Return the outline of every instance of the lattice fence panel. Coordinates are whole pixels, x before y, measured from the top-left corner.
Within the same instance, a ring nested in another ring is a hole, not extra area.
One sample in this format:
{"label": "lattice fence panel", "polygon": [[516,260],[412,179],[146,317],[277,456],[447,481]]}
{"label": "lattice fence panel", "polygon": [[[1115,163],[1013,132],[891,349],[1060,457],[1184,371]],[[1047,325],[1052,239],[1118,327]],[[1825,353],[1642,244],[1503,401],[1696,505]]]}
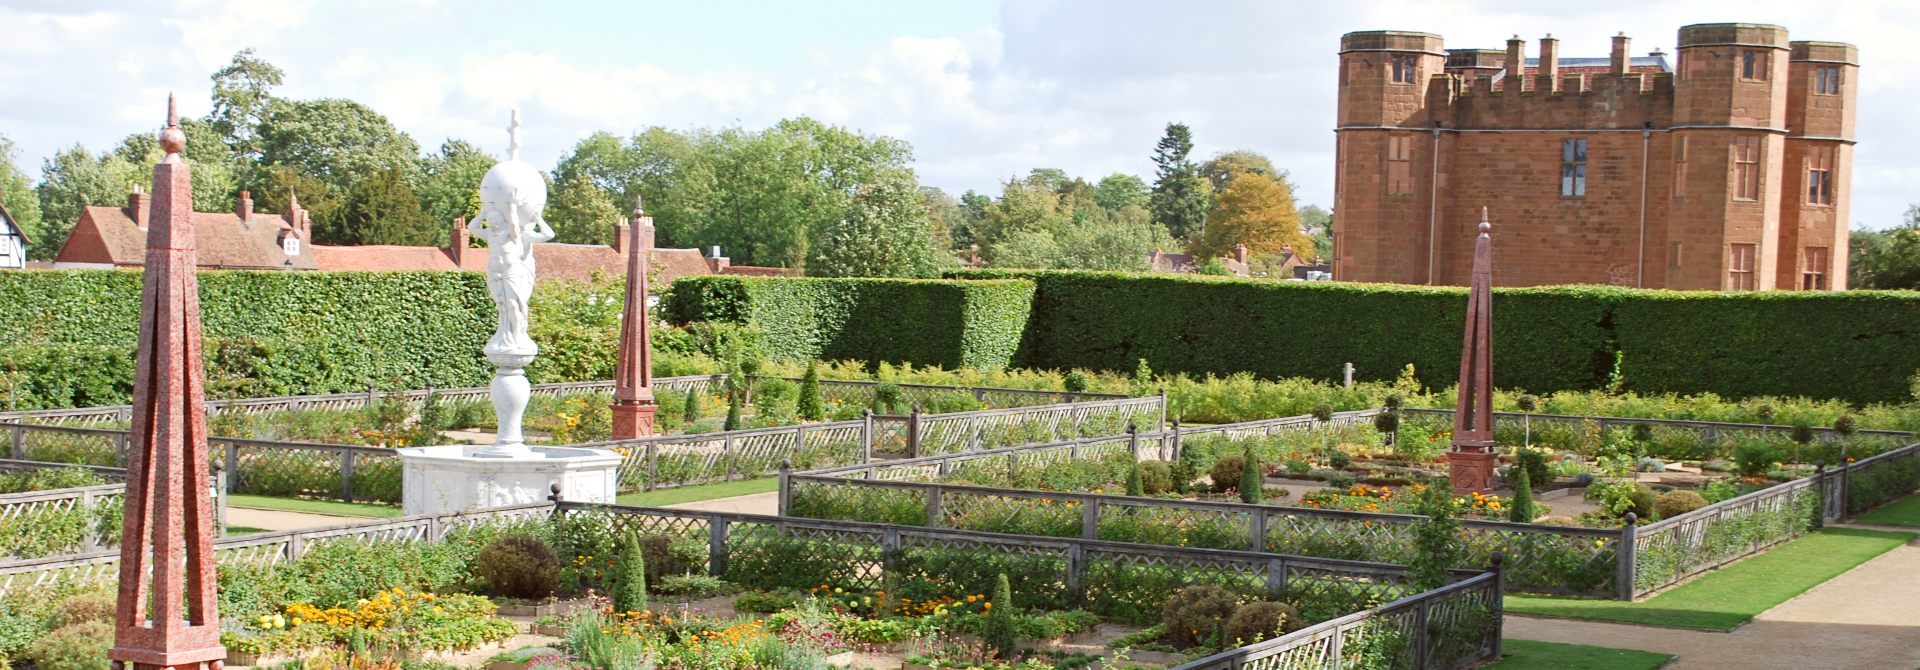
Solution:
{"label": "lattice fence panel", "polygon": [[1251,550],[1252,538],[1251,517],[1248,513],[1226,510],[1137,505],[1103,504],[1099,508],[1099,539],[1103,540],[1172,546],[1240,550]]}
{"label": "lattice fence panel", "polygon": [[121,530],[124,488],[85,487],[90,490],[69,489],[57,497],[49,497],[53,492],[0,496],[0,525],[0,557],[11,559],[26,559],[75,553],[98,547],[112,546],[118,542]]}
{"label": "lattice fence panel", "polygon": [[339,494],[341,482],[340,470],[342,459],[340,452],[326,450],[292,449],[247,445],[238,448],[237,461],[228,471],[234,492],[276,496],[310,496],[331,497]]}
{"label": "lattice fence panel", "polygon": [[123,466],[119,449],[120,440],[113,435],[106,433],[39,430],[27,428],[24,439],[26,460],[114,467]]}
{"label": "lattice fence panel", "polygon": [[941,526],[956,529],[1052,537],[1079,537],[1082,533],[1082,505],[1075,500],[996,495],[946,490],[941,495]]}
{"label": "lattice fence panel", "polygon": [[925,586],[920,598],[990,595],[999,574],[1007,574],[1016,607],[1060,609],[1070,606],[1072,593],[1067,589],[1068,551],[1064,546],[980,541],[935,534],[902,533],[899,555],[894,560],[894,584]]}
{"label": "lattice fence panel", "polygon": [[1636,533],[1634,594],[1642,595],[1679,582],[1693,575],[1800,536],[1813,527],[1819,497],[1810,480],[1799,480],[1696,510],[1641,529]]}
{"label": "lattice fence panel", "polygon": [[776,524],[762,523],[730,524],[728,539],[728,576],[733,581],[762,588],[785,588],[806,589],[823,584],[850,590],[876,590],[884,588],[883,569],[883,534],[876,531],[828,529],[791,525],[783,529]]}

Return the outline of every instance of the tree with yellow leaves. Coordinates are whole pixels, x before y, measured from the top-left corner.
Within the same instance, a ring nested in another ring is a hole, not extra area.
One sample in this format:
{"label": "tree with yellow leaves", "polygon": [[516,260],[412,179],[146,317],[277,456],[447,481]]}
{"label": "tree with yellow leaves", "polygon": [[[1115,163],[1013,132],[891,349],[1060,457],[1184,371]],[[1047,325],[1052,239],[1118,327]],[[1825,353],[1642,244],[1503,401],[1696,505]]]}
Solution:
{"label": "tree with yellow leaves", "polygon": [[1199,258],[1230,256],[1236,244],[1247,244],[1251,255],[1275,254],[1289,244],[1298,254],[1311,255],[1314,248],[1312,238],[1301,230],[1302,219],[1289,189],[1285,184],[1258,173],[1242,173],[1233,177],[1224,190],[1216,196],[1216,203],[1193,247],[1193,254]]}

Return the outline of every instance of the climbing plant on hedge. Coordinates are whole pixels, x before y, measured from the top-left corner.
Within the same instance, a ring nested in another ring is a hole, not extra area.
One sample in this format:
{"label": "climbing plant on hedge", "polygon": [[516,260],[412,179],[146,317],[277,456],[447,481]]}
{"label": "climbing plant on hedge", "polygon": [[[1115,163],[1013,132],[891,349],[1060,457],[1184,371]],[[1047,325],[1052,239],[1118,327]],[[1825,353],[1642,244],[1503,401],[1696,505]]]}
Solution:
{"label": "climbing plant on hedge", "polygon": [[997,368],[1009,366],[1023,334],[1034,290],[1030,281],[979,281],[703,276],[677,280],[663,310],[673,322],[721,321],[750,325],[762,331],[761,345],[768,357],[781,360],[860,360],[872,362],[906,362],[954,367]]}

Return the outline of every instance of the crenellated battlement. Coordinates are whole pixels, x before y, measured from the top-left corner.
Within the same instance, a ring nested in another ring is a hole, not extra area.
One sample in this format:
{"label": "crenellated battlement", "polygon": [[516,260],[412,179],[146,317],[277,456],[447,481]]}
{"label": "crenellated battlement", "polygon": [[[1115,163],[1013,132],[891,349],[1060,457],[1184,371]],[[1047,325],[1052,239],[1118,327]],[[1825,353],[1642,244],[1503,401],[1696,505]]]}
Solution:
{"label": "crenellated battlement", "polygon": [[1533,41],[1514,35],[1503,48],[1447,48],[1438,34],[1398,31],[1351,32],[1341,38],[1337,140],[1335,277],[1351,280],[1454,284],[1464,283],[1466,269],[1450,260],[1467,256],[1473,215],[1487,205],[1521,246],[1523,259],[1503,266],[1496,280],[1509,285],[1588,283],[1694,289],[1845,288],[1846,188],[1851,159],[1858,49],[1838,42],[1789,41],[1787,29],[1768,24],[1722,23],[1680,27],[1673,56],[1658,50],[1634,56],[1628,35],[1615,34],[1604,47],[1584,39],[1564,43],[1550,34]]}

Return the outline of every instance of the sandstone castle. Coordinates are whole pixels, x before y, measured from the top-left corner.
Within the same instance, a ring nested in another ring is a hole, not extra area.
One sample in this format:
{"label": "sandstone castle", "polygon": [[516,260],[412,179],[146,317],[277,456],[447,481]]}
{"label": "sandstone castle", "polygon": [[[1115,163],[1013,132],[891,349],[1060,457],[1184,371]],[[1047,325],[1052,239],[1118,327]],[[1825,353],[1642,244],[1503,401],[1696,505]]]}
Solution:
{"label": "sandstone castle", "polygon": [[1480,207],[1489,208],[1497,242],[1496,285],[1512,286],[1577,283],[1708,290],[1846,289],[1848,185],[1852,160],[1858,56],[1854,45],[1790,40],[1786,28],[1754,24],[1704,24],[1681,27],[1672,64],[1663,53],[1632,57],[1626,35],[1613,37],[1611,58],[1560,58],[1558,39],[1540,39],[1537,58],[1526,58],[1524,41],[1516,36],[1504,49],[1444,49],[1441,36],[1417,32],[1373,31],[1343,35],[1339,54],[1334,276],[1341,280],[1462,285],[1467,283]]}

